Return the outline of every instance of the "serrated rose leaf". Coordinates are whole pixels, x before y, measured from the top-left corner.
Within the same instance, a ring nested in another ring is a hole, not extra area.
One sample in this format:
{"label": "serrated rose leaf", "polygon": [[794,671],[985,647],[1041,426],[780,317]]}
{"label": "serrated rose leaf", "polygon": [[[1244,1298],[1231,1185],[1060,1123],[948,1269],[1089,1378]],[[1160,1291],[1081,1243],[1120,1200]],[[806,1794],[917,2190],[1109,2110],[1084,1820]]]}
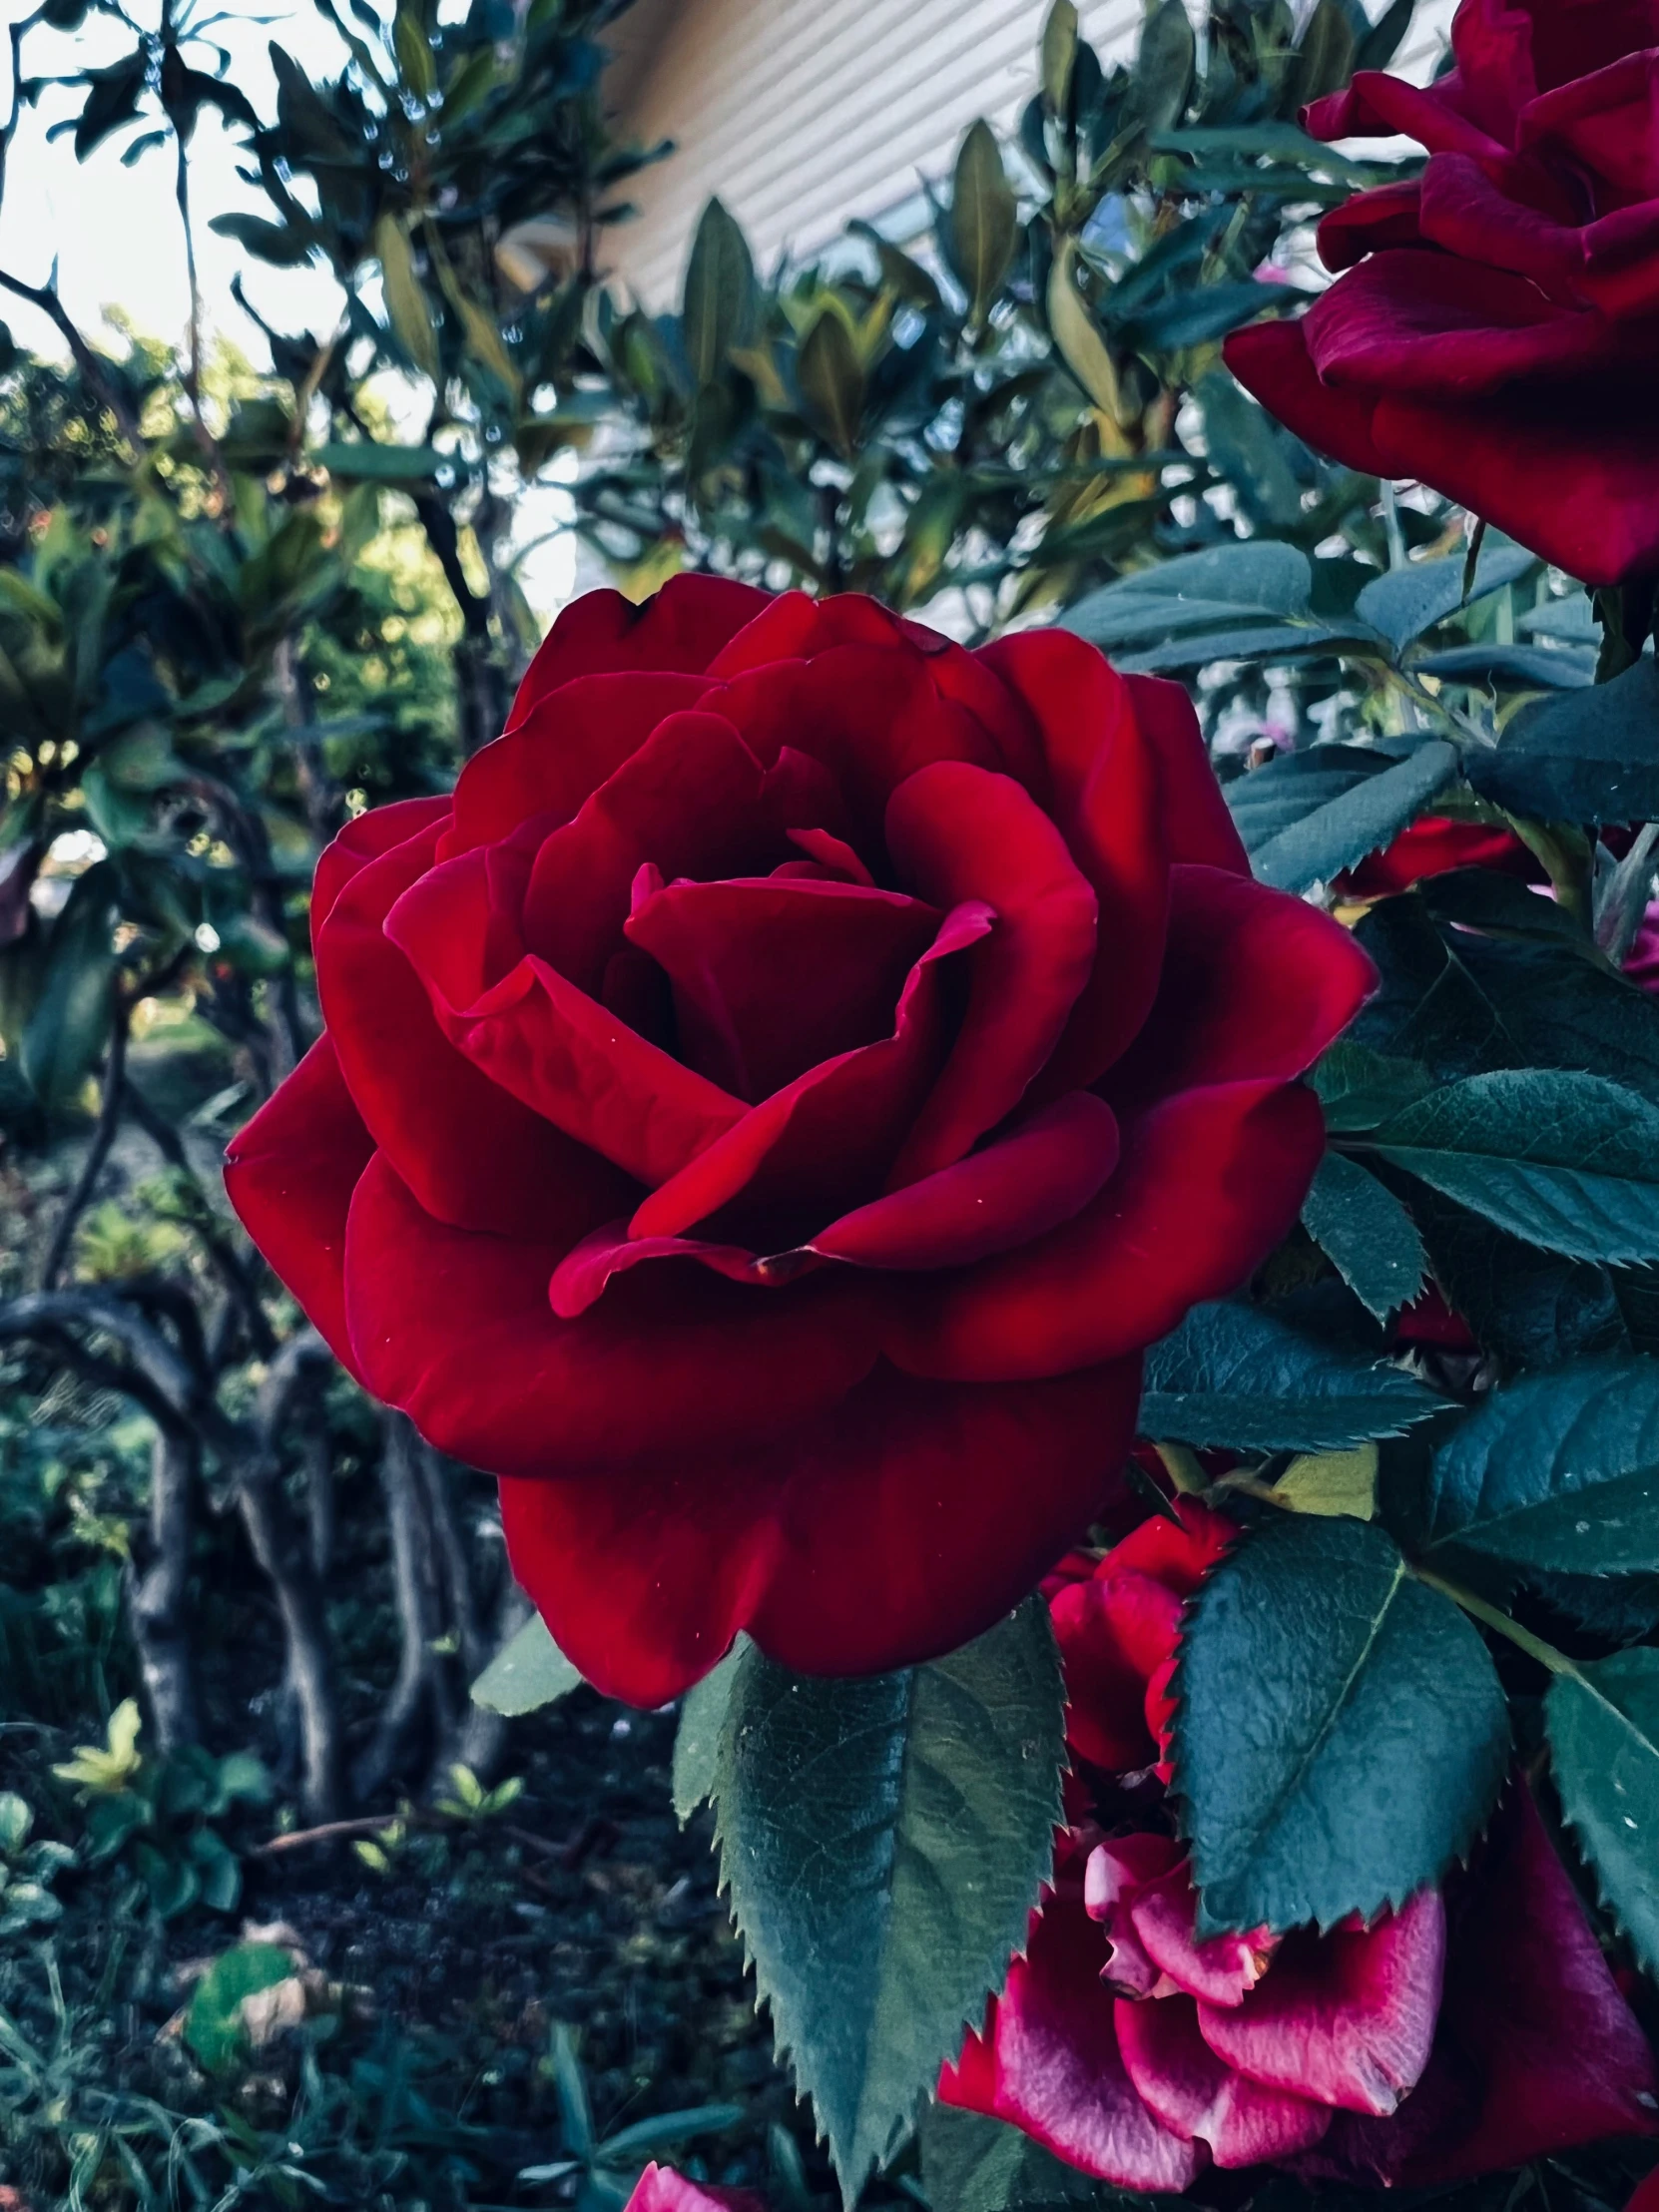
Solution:
{"label": "serrated rose leaf", "polygon": [[1352,1913],[1370,1918],[1439,1878],[1479,1835],[1501,1786],[1509,1751],[1508,1713],[1500,1683],[1480,1636],[1450,1600],[1413,1577],[1400,1551],[1380,1527],[1355,1519],[1292,1514],[1266,1521],[1209,1576],[1188,1617],[1175,1684],[1174,1779],[1200,1897],[1200,1933],[1333,1925]]}

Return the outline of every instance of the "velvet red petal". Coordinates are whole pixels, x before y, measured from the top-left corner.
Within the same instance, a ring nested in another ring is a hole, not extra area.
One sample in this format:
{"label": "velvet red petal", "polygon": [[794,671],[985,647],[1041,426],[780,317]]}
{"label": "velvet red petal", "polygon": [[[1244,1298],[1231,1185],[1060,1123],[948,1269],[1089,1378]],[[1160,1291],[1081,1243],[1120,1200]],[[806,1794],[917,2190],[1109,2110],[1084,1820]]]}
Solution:
{"label": "velvet red petal", "polygon": [[1099,1196],[1070,1223],[1018,1251],[995,1258],[935,1285],[903,1314],[887,1344],[890,1356],[913,1373],[981,1380],[1060,1373],[1154,1343],[1173,1328],[1192,1304],[1236,1289],[1294,1223],[1324,1148],[1324,1124],[1317,1098],[1299,1086],[1239,1083],[1179,1094],[1123,1125],[1124,1151],[1118,1170]]}
{"label": "velvet red petal", "polygon": [[[1376,401],[1372,428],[1384,475],[1418,477],[1591,586],[1611,585],[1659,564],[1659,428],[1638,404],[1609,413],[1609,393],[1592,378],[1577,386],[1512,387],[1461,405],[1386,393]],[[1322,441],[1287,412],[1283,417],[1316,445]]]}
{"label": "velvet red petal", "polygon": [[774,878],[729,880],[673,883],[645,899],[624,924],[627,938],[655,958],[673,984],[681,1056],[732,1094],[755,1103],[783,1088],[812,1066],[890,1034],[900,990],[910,969],[938,932],[940,910],[895,892],[839,882]]}
{"label": "velvet red petal", "polygon": [[1439,2006],[1445,1957],[1445,1918],[1439,1892],[1428,1889],[1367,1931],[1341,1927],[1324,1936],[1299,1935],[1280,1949],[1263,1981],[1235,2008],[1200,2002],[1197,2019],[1205,2039],[1230,2065],[1271,2087],[1360,2112],[1388,2115],[1420,2078],[1429,2058]]}
{"label": "velvet red petal", "polygon": [[902,882],[942,908],[981,898],[996,912],[996,927],[968,956],[969,998],[946,1065],[904,1145],[890,1179],[893,1188],[952,1164],[1014,1107],[1051,1052],[1094,965],[1098,908],[1095,894],[1069,853],[1060,832],[1016,783],[959,762],[940,762],[918,771],[895,790],[886,811],[886,844]]}
{"label": "velvet red petal", "polygon": [[1137,1041],[1103,1087],[1120,1110],[1201,1086],[1276,1078],[1284,1082],[1304,1073],[1353,1018],[1377,984],[1376,968],[1350,932],[1308,902],[1214,867],[1178,865],[1172,869],[1169,931],[1158,997]]}
{"label": "velvet red petal", "polygon": [[1214,772],[1193,704],[1182,686],[1166,679],[1132,673],[1124,678],[1140,728],[1159,759],[1162,796],[1162,815],[1170,861],[1220,867],[1247,876],[1251,873],[1249,858]]}
{"label": "velvet red petal", "polygon": [[319,855],[310,893],[309,918],[312,947],[340,889],[367,863],[424,831],[446,825],[453,803],[446,797],[395,802],[369,811],[348,821]]}
{"label": "velvet red petal", "polygon": [[[1129,1362],[1050,1384],[985,1389],[919,1384],[881,1367],[823,1411],[763,1443],[701,1456],[691,1441],[667,1459],[593,1478],[503,1485],[503,1512],[516,1575],[540,1606],[561,1647],[597,1686],[637,1703],[659,1704],[705,1673],[740,1627],[781,1663],[812,1673],[867,1673],[918,1661],[956,1647],[1018,1601],[1050,1558],[1100,1510],[1133,1421],[1139,1373]],[[777,1305],[791,1308],[813,1286],[795,1286]]]}
{"label": "velvet red petal", "polygon": [[508,837],[531,818],[547,816],[553,824],[570,820],[585,801],[645,743],[654,729],[670,715],[695,708],[711,688],[703,676],[650,672],[588,674],[546,695],[512,732],[483,747],[463,768],[454,791],[454,821],[439,848],[439,858],[449,858],[476,845]]}
{"label": "velvet red petal", "polygon": [[619,946],[638,870],[649,863],[664,877],[763,874],[788,848],[762,810],[763,770],[731,723],[714,713],[686,712],[668,717],[583,805],[573,820],[547,836],[536,856],[523,908],[523,942],[589,994],[597,994],[607,957]]}
{"label": "velvet red petal", "polygon": [[1650,2045],[1621,1994],[1524,1782],[1516,1780],[1459,1900],[1449,1946],[1441,2032],[1482,2084],[1477,2112],[1455,2138],[1421,2147],[1399,2172],[1409,2185],[1436,2185],[1613,2135],[1652,2135],[1659,2124],[1659,2077]]}
{"label": "velvet red petal", "polygon": [[[1168,799],[1156,744],[1136,715],[1131,691],[1098,651],[1062,630],[1023,632],[982,649],[980,657],[1025,705],[1041,734],[1052,812],[1077,865],[1096,894],[1098,916],[1095,958],[1053,1053],[1035,1082],[1034,1100],[1093,1084],[1136,1034],[1157,991],[1168,902]],[[1200,750],[1202,774],[1213,787],[1214,778]]]}
{"label": "velvet red petal", "polygon": [[1375,438],[1376,397],[1360,390],[1331,388],[1321,381],[1312,361],[1301,322],[1280,320],[1256,323],[1232,333],[1223,344],[1224,361],[1237,379],[1268,411],[1310,445],[1352,469],[1383,478],[1394,474],[1391,462]]}
{"label": "velvet red petal", "polygon": [[364,865],[339,891],[317,938],[317,989],[342,1076],[376,1143],[428,1212],[455,1225],[571,1242],[616,1212],[625,1195],[613,1182],[608,1197],[591,1159],[525,1105],[493,1083],[445,1038],[419,977],[382,927],[389,908],[428,868],[436,832],[430,828]]}
{"label": "velvet red petal", "polygon": [[1204,2043],[1191,1997],[1175,1996],[1151,2001],[1117,1999],[1114,2017],[1119,2046],[1127,2072],[1141,2098],[1165,2126],[1184,2138],[1203,2140],[1219,2168],[1235,2168],[1282,2159],[1318,2143],[1331,2123],[1331,2110],[1313,2101],[1261,2086],[1227,2065]]}
{"label": "velvet red petal", "polygon": [[1131,1910],[1134,1898],[1145,1885],[1165,1874],[1184,1854],[1185,1847],[1171,1836],[1139,1833],[1108,1840],[1091,1851],[1085,1865],[1083,1893],[1085,1912],[1104,1929],[1109,1956],[1102,1977],[1104,1985],[1117,1995],[1148,1997],[1161,1979],[1161,1970],[1146,1951],[1134,1927]]}
{"label": "velvet red petal", "polygon": [[[1421,186],[1412,180],[1359,193],[1321,218],[1317,231],[1317,244],[1321,260],[1328,271],[1336,275],[1373,252],[1387,247],[1421,244],[1419,221]],[[1435,159],[1461,161],[1464,157],[1448,156]]]}
{"label": "velvet red petal", "polygon": [[1161,1583],[1131,1572],[1074,1584],[1054,1596],[1050,1614],[1064,1662],[1067,1697],[1066,1729],[1068,1743],[1078,1756],[1113,1773],[1141,1769],[1152,1764],[1157,1752],[1144,1723],[1146,1681],[1176,1646],[1182,1601]]}
{"label": "velvet red petal", "polygon": [[1014,1959],[1004,1991],[987,2018],[990,2066],[969,2064],[940,2078],[939,2101],[987,2111],[1020,2127],[1063,2159],[1124,2189],[1171,2191],[1185,2190],[1207,2163],[1204,2150],[1165,2127],[1137,2095],[1124,2064],[1114,2024],[1114,2004],[1099,1980],[1105,1960],[1105,1938],[1070,1897],[1045,1903],[1025,1957]]}
{"label": "velvet red petal", "polygon": [[332,1044],[326,1034],[307,1051],[294,1070],[230,1143],[224,1176],[230,1200],[249,1235],[339,1360],[361,1381],[346,1329],[343,1283],[345,1228],[352,1191],[375,1149],[341,1076]]}
{"label": "velvet red petal", "polygon": [[1120,1143],[1115,1119],[1103,1102],[1086,1093],[1074,1093],[1024,1120],[1020,1125],[967,1158],[839,1218],[812,1239],[810,1250],[822,1256],[875,1268],[917,1271],[961,1266],[1024,1243],[1073,1217],[1102,1187],[1117,1162]]}
{"label": "velvet red petal", "polygon": [[618,1284],[581,1320],[560,1321],[549,1307],[548,1286],[560,1249],[450,1228],[427,1215],[379,1155],[357,1183],[346,1229],[345,1297],[351,1344],[370,1389],[401,1410],[440,1448],[491,1471],[556,1476],[623,1466],[645,1454],[693,1455],[828,1415],[875,1360],[875,1326],[857,1278],[828,1272],[783,1297],[737,1286],[696,1265],[645,1270]]}
{"label": "velvet red petal", "polygon": [[944,1026],[938,963],[978,942],[994,921],[984,905],[970,902],[946,915],[937,936],[904,983],[891,1037],[824,1063],[750,1111],[643,1201],[630,1224],[634,1236],[678,1235],[731,1206],[765,1218],[768,1208],[781,1207],[792,1217],[816,1212],[816,1218],[777,1241],[791,1242],[818,1229],[871,1187],[879,1187],[941,1063]]}
{"label": "velvet red petal", "polygon": [[626,670],[702,673],[741,630],[773,604],[767,593],[729,579],[690,574],[674,577],[641,606],[612,591],[598,590],[583,594],[562,611],[534,657],[515,698],[506,728],[514,731],[546,696],[577,678]]}
{"label": "velvet red petal", "polygon": [[1165,1513],[1151,1513],[1112,1548],[1098,1571],[1104,1576],[1130,1571],[1156,1578],[1182,1597],[1194,1595],[1205,1577],[1240,1533],[1234,1522],[1186,1495],[1173,1500],[1174,1521]]}

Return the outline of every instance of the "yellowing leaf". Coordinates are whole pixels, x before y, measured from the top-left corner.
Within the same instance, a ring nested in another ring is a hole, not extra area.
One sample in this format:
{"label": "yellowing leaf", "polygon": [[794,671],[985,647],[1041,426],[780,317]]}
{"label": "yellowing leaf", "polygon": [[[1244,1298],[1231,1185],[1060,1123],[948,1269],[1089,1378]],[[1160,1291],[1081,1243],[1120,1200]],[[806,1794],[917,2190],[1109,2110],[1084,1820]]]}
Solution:
{"label": "yellowing leaf", "polygon": [[1099,410],[1115,424],[1122,423],[1122,401],[1117,372],[1105,342],[1073,280],[1074,241],[1068,236],[1059,237],[1048,282],[1046,302],[1050,329],[1065,364]]}
{"label": "yellowing leaf", "polygon": [[413,254],[406,231],[398,218],[388,212],[379,218],[373,232],[373,251],[381,266],[386,312],[396,336],[417,367],[435,381],[440,371],[437,334],[428,301],[415,270]]}
{"label": "yellowing leaf", "polygon": [[1375,1514],[1380,1447],[1372,1441],[1354,1449],[1305,1454],[1295,1458],[1275,1486],[1275,1496],[1298,1512],[1330,1516],[1345,1515],[1369,1521]]}

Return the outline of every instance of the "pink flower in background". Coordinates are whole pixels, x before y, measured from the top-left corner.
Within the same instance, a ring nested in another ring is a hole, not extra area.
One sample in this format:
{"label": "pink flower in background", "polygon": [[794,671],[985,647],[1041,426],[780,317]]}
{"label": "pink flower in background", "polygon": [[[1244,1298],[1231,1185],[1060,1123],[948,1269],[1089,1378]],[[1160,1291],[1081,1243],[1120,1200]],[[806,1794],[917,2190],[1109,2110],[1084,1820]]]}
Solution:
{"label": "pink flower in background", "polygon": [[1183,1605],[1238,1532],[1228,1520],[1182,1498],[1178,1519],[1148,1518],[1092,1569],[1074,1553],[1047,1586],[1068,1683],[1068,1817],[1050,1890],[1003,1991],[940,2084],[940,2099],[1013,2122],[1067,2161],[1125,2188],[1183,2190],[1206,2168],[1292,2162],[1311,2179],[1432,2186],[1603,2137],[1655,2130],[1654,2058],[1603,1957],[1524,1783],[1517,1777],[1470,1869],[1370,1925],[1198,1938],[1186,1847],[1172,1832],[1166,1795],[1174,1668]]}

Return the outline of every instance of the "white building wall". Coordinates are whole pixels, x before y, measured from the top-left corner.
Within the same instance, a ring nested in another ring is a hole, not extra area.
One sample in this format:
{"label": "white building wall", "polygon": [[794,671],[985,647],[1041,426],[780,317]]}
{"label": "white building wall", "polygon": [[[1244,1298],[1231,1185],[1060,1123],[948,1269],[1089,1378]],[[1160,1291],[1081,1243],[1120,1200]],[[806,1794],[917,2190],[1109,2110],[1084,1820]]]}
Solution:
{"label": "white building wall", "polygon": [[[851,218],[879,219],[915,194],[920,176],[945,176],[962,133],[978,115],[1009,131],[1036,85],[1038,43],[1048,0],[638,0],[619,27],[616,81],[630,134],[647,143],[672,138],[678,151],[627,186],[641,219],[608,235],[608,256],[622,276],[654,308],[674,303],[691,232],[708,197],[717,192],[744,227],[763,270],[786,251],[808,256],[829,244]],[[1080,28],[1109,62],[1132,52],[1142,14],[1140,0],[1079,0]],[[1451,0],[1430,0],[1397,66],[1421,78],[1431,72]]]}

